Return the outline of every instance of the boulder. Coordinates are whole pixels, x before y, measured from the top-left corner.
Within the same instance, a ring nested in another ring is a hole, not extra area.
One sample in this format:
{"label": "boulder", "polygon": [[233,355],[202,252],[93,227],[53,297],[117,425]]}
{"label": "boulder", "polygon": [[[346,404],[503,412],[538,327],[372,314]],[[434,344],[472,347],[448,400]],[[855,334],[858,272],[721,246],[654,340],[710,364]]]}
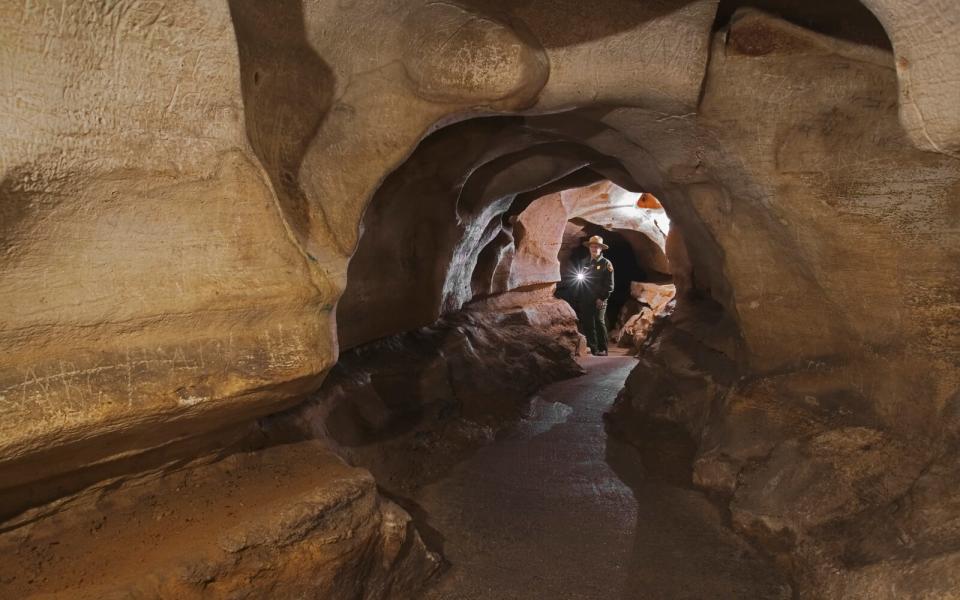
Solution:
{"label": "boulder", "polygon": [[24,515],[20,527],[0,534],[0,544],[7,559],[0,568],[0,581],[8,597],[42,597],[79,599],[111,597],[199,598],[216,597],[290,597],[314,595],[319,588],[330,598],[361,598],[414,597],[440,566],[440,558],[425,547],[406,512],[378,495],[370,472],[348,466],[319,442],[303,442],[236,454],[216,462],[201,460],[92,488],[55,507],[51,513]]}

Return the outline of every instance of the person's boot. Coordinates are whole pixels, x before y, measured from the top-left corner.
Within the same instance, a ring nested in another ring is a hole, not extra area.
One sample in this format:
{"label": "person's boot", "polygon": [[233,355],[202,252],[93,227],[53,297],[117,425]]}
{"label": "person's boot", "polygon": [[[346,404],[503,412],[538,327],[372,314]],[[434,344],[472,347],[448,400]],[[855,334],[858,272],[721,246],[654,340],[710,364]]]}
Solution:
{"label": "person's boot", "polygon": [[609,353],[605,350],[601,350],[597,353],[595,354],[598,356],[607,356],[608,354]]}

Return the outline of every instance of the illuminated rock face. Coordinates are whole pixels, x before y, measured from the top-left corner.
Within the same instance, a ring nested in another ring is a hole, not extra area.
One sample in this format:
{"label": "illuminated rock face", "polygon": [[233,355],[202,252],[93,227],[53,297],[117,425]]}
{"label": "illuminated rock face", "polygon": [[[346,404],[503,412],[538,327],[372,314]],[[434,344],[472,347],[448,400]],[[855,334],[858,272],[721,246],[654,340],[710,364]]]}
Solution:
{"label": "illuminated rock face", "polygon": [[[543,206],[523,217],[523,203],[603,179],[657,196],[682,234],[663,242],[679,289],[675,327],[658,345],[676,354],[645,357],[617,413],[626,420],[648,414],[682,421],[701,444],[700,483],[731,493],[742,529],[782,551],[865,558],[860,569],[829,576],[835,565],[816,564],[803,575],[826,597],[871,597],[879,580],[908,589],[951,565],[949,528],[928,525],[947,496],[924,472],[956,473],[943,449],[956,442],[960,355],[958,251],[960,8],[956,4],[863,0],[891,37],[893,53],[838,40],[747,10],[715,33],[713,1],[517,3],[501,0],[455,4],[373,1],[248,3],[181,0],[172,4],[8,3],[0,9],[0,97],[0,487],[0,509],[8,515],[89,483],[232,443],[250,420],[288,407],[318,385],[340,350],[334,319],[340,319],[344,348],[423,325],[486,294],[555,281],[549,258],[533,240],[559,221]],[[935,538],[915,565],[908,550],[893,550],[881,533],[853,548],[805,529],[810,522],[868,518],[852,509],[882,510],[904,494],[902,482],[879,477],[878,489],[814,519],[799,518],[785,505],[760,504],[753,493],[791,456],[802,455],[850,491],[863,488],[845,465],[867,450],[828,434],[840,426],[898,456],[890,465],[926,464],[907,494],[912,509],[902,516],[866,522],[877,532],[909,531],[912,539]],[[780,426],[775,439],[754,441],[742,419]],[[659,384],[674,391],[684,381],[675,406],[654,405]],[[741,466],[769,454],[771,463],[742,480]],[[696,369],[677,372],[676,356],[688,356]],[[786,550],[776,544],[785,529],[795,542]],[[375,301],[379,293],[392,299],[390,315]],[[364,224],[373,237],[358,244]]]}
{"label": "illuminated rock face", "polygon": [[648,193],[638,194],[630,192],[610,182],[601,182],[592,186],[567,190],[560,193],[569,219],[579,223],[589,223],[618,234],[625,238],[640,263],[646,270],[664,276],[672,272],[666,253],[666,239],[670,229],[669,219],[661,206],[641,206],[642,198],[652,196]]}
{"label": "illuminated rock face", "polygon": [[[342,348],[348,348],[389,335],[428,325],[472,301],[520,289],[547,288],[561,281],[560,267],[569,251],[563,247],[565,226],[572,218],[622,233],[645,264],[659,273],[670,274],[663,228],[670,229],[663,212],[636,208],[636,194],[607,181],[550,193],[551,188],[583,177],[602,178],[591,170],[597,157],[567,146],[548,143],[547,157],[525,149],[514,153],[501,145],[518,135],[518,129],[508,123],[474,121],[448,128],[425,140],[410,159],[390,176],[375,196],[362,224],[365,234],[350,264],[349,284],[338,306],[338,333]],[[474,174],[463,180],[463,170]]]}

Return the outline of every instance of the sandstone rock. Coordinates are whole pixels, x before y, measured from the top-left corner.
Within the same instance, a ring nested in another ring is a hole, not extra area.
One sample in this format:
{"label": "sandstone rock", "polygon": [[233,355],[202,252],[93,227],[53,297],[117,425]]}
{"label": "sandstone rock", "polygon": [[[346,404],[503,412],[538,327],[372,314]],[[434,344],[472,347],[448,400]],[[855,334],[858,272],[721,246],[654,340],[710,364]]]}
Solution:
{"label": "sandstone rock", "polygon": [[673,284],[662,285],[640,282],[631,282],[631,296],[635,301],[626,303],[621,310],[615,326],[616,333],[613,337],[621,347],[631,348],[638,351],[644,342],[656,319],[663,318],[668,315],[672,308],[671,302],[676,295],[676,288]]}
{"label": "sandstone rock", "polygon": [[403,37],[408,41],[403,52],[404,67],[419,96],[438,101],[493,101],[516,96],[533,99],[546,82],[549,73],[548,60],[532,36],[522,34],[491,18],[451,4],[430,3],[412,12],[405,21]]}
{"label": "sandstone rock", "polygon": [[65,3],[54,31],[47,10],[35,5],[3,6],[0,61],[18,68],[0,84],[4,97],[30,98],[2,110],[0,130],[2,253],[0,260],[0,328],[4,352],[0,364],[0,468],[4,496],[14,487],[70,472],[245,420],[290,404],[290,398],[310,388],[335,355],[316,316],[327,312],[313,277],[320,278],[290,238],[270,187],[246,141],[236,45],[228,5],[186,1],[174,7],[133,7],[122,16],[107,7]]}
{"label": "sandstone rock", "polygon": [[708,345],[715,340],[722,340],[729,336],[731,324],[723,316],[718,306],[706,303],[696,307],[689,303],[678,307],[669,320],[665,320],[661,329],[655,331],[639,356],[639,363],[628,377],[624,389],[611,411],[610,418],[614,430],[631,437],[631,429],[648,421],[671,423],[681,427],[695,440],[699,440],[715,403],[732,383],[738,373],[734,358]]}
{"label": "sandstone rock", "polygon": [[727,390],[700,438],[700,449],[694,465],[694,482],[703,487],[725,493],[732,493],[737,486],[737,476],[744,467],[763,461],[782,440],[802,438],[833,428],[862,426],[877,427],[880,418],[871,410],[869,401],[844,383],[857,376],[854,369],[818,367],[813,366],[803,370],[753,379],[742,379]]}
{"label": "sandstone rock", "polygon": [[870,507],[889,502],[905,493],[920,474],[925,463],[923,454],[879,431],[860,427],[829,430],[801,440],[791,440],[781,443],[760,467],[746,474],[730,506],[735,526],[749,532],[775,548],[791,547],[807,532],[832,521],[847,519]]}
{"label": "sandstone rock", "polygon": [[663,208],[658,199],[652,194],[646,192],[641,194],[637,201],[637,207],[640,208],[659,210]]}
{"label": "sandstone rock", "polygon": [[681,231],[676,227],[671,227],[665,242],[665,251],[673,280],[678,296],[684,296],[694,289],[693,267],[691,263]]}
{"label": "sandstone rock", "polygon": [[320,390],[302,405],[260,422],[266,437],[276,442],[308,438],[327,440],[354,463],[372,470],[379,484],[394,493],[403,494],[439,476],[469,452],[489,442],[495,432],[520,417],[533,393],[545,384],[582,373],[574,359],[580,343],[573,312],[566,303],[553,298],[550,289],[502,294],[475,302],[431,326],[387,338],[344,353]]}
{"label": "sandstone rock", "polygon": [[637,195],[609,181],[603,181],[590,186],[562,191],[560,196],[570,219],[588,222],[622,235],[630,245],[637,257],[638,263],[653,274],[669,275],[671,270],[665,254],[665,242],[670,223],[662,207],[638,207]]}
{"label": "sandstone rock", "polygon": [[960,556],[956,553],[915,560],[887,561],[865,567],[846,570],[837,569],[823,574],[804,597],[828,600],[866,600],[878,598],[938,599],[951,600],[960,597],[960,576]]}
{"label": "sandstone rock", "polygon": [[932,16],[920,7],[888,0],[865,0],[864,5],[868,7],[884,25],[895,51],[899,89],[900,118],[915,145],[935,151],[956,155],[960,147],[960,121],[953,101],[960,93],[960,79],[955,75],[960,68],[957,47],[957,34],[960,30],[960,16],[950,8],[938,12],[935,25],[931,27]]}
{"label": "sandstone rock", "polygon": [[92,489],[54,508],[42,519],[26,515],[19,527],[0,535],[6,560],[0,578],[5,597],[41,596],[55,598],[149,597],[180,598],[220,597],[313,596],[320,591],[329,598],[366,598],[411,597],[439,568],[439,558],[425,548],[405,512],[378,497],[371,474],[348,466],[317,442],[305,442],[234,455],[210,464],[200,461]]}
{"label": "sandstone rock", "polygon": [[960,461],[955,453],[949,452],[928,466],[911,487],[907,500],[905,513],[898,519],[898,528],[912,547],[926,554],[932,554],[949,549],[960,539],[960,498],[955,492],[955,487],[960,478]]}
{"label": "sandstone rock", "polygon": [[[825,35],[757,11],[740,10],[716,32],[714,1],[519,3],[497,0],[460,6],[419,2],[212,3],[180,0],[166,6],[81,4],[9,3],[0,9],[0,63],[11,66],[0,88],[0,269],[0,503],[6,516],[100,481],[196,456],[236,441],[252,420],[287,408],[317,387],[341,350],[432,324],[473,301],[508,302],[512,293],[549,290],[556,279],[546,242],[558,219],[538,231],[532,200],[609,180],[626,189],[654,193],[682,233],[645,247],[675,277],[679,305],[652,343],[614,412],[624,430],[641,417],[679,422],[701,445],[697,481],[739,497],[746,526],[767,540],[771,528],[806,540],[793,555],[812,593],[944,595],[952,580],[953,506],[943,491],[916,474],[917,455],[941,456],[955,434],[960,365],[957,233],[959,4],[863,0],[889,33],[893,51]],[[759,490],[785,474],[802,480],[801,466],[825,478],[820,491],[834,502],[818,510],[804,490],[774,486],[795,507],[766,505]],[[355,422],[379,430],[403,413],[402,399],[358,394]],[[805,394],[807,372],[854,405],[850,422],[823,416],[822,394]],[[862,523],[880,523],[877,539],[847,549],[828,529]],[[222,572],[218,549],[187,568],[186,589]],[[463,366],[497,336],[472,341],[464,328],[448,342]],[[552,326],[559,318],[512,307],[502,326]],[[900,492],[916,501],[914,516],[885,520],[876,515]],[[894,551],[885,536],[899,527],[936,544]],[[455,389],[438,362],[425,361],[421,388]],[[868,450],[835,436],[836,430],[878,442]],[[286,573],[275,584],[296,586],[298,573]],[[145,594],[168,583],[143,579]],[[909,476],[917,482],[916,497],[903,491]],[[464,370],[458,393],[471,393]],[[865,484],[851,466],[876,480]]]}
{"label": "sandstone rock", "polygon": [[631,295],[638,300],[647,305],[655,312],[662,311],[665,305],[671,301],[676,295],[676,287],[671,284],[662,285],[643,282],[631,282]]}

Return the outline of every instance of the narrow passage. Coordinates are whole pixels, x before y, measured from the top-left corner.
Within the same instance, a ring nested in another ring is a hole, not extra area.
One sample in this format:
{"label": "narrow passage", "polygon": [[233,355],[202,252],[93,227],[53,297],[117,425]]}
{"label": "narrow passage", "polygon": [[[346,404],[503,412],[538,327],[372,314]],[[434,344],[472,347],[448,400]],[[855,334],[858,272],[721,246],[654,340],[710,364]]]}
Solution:
{"label": "narrow passage", "polygon": [[636,360],[628,357],[583,358],[588,375],[546,387],[534,401],[531,417],[454,469],[449,476],[422,489],[415,499],[429,542],[440,547],[452,565],[428,596],[431,600],[630,599],[741,599],[790,598],[790,589],[767,561],[725,526],[720,512],[700,493],[657,469],[645,473],[637,451],[607,438],[601,415],[612,403]]}

